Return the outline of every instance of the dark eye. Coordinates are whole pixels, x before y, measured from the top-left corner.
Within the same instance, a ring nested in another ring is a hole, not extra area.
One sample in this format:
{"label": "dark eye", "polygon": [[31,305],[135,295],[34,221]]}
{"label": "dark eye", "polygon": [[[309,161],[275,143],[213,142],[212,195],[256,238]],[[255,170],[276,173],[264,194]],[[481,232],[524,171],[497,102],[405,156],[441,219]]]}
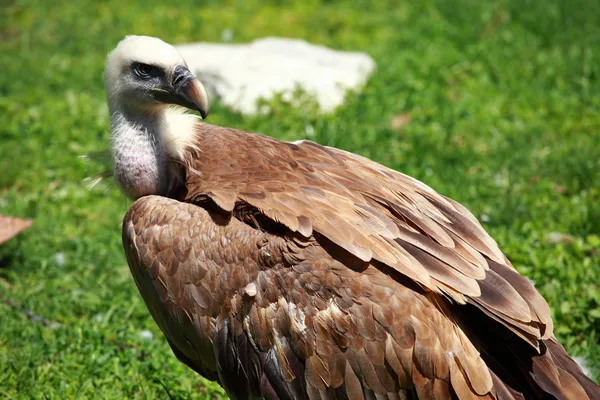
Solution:
{"label": "dark eye", "polygon": [[150,76],[153,71],[154,69],[155,68],[147,64],[139,63],[135,63],[134,68],[135,72],[140,76],[145,77]]}

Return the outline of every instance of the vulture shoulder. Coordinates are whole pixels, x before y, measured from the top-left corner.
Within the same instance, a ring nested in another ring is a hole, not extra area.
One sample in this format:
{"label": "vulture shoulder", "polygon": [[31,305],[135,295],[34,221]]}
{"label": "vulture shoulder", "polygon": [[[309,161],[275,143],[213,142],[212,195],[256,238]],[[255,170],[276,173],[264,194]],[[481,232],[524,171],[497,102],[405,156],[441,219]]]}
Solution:
{"label": "vulture shoulder", "polygon": [[359,156],[306,141],[289,143],[256,134],[201,124],[196,145],[188,148],[182,163],[185,187],[175,198],[145,196],[134,203],[124,219],[123,238],[128,261],[138,287],[150,311],[180,360],[207,378],[219,381],[232,398],[303,399],[512,399],[553,397],[567,399],[596,399],[600,390],[586,377],[555,340],[548,305],[527,279],[518,273],[469,210],[414,179]]}

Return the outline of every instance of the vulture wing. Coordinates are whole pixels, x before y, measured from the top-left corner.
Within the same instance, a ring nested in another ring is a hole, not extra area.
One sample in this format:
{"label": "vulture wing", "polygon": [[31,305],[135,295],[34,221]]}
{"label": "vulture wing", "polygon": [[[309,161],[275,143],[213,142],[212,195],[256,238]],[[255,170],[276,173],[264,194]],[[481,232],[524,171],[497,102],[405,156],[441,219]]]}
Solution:
{"label": "vulture wing", "polygon": [[313,235],[322,236],[361,260],[380,262],[414,281],[425,289],[445,296],[459,304],[472,303],[536,347],[538,338],[548,339],[552,334],[552,322],[547,304],[527,279],[519,275],[492,239],[468,210],[456,202],[437,193],[419,181],[360,156],[307,141],[288,143],[263,136],[204,124],[198,153],[195,149],[186,159],[187,202],[196,202],[207,196],[224,210],[230,212],[241,203],[254,207],[262,214],[307,238]]}
{"label": "vulture wing", "polygon": [[180,360],[206,377],[220,381],[232,398],[306,399],[516,399],[529,398],[594,399],[600,394],[600,389],[587,379],[554,338],[548,305],[527,279],[518,273],[468,210],[418,181],[357,155],[309,142],[286,143],[268,137],[204,124],[199,127],[197,146],[190,147],[183,160],[186,188],[176,199],[147,196],[134,203],[124,220],[123,237],[129,264],[144,301]]}

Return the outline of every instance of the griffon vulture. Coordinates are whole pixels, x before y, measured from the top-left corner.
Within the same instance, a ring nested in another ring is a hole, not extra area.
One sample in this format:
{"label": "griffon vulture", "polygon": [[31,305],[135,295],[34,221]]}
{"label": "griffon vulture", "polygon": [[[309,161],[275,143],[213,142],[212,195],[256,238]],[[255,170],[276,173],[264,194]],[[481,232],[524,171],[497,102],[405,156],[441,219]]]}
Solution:
{"label": "griffon vulture", "polygon": [[588,379],[555,338],[548,305],[527,278],[520,275],[468,209],[416,180],[356,154],[306,141],[286,142],[257,134],[206,124],[183,108],[197,110],[204,118],[210,109],[206,92],[174,47],[156,38],[129,35],[107,56],[105,79],[111,122],[115,180],[124,193],[135,201],[123,220],[123,243],[132,275],[150,312],[179,360],[206,378],[219,382],[232,399],[551,399],[600,399],[600,388]]}

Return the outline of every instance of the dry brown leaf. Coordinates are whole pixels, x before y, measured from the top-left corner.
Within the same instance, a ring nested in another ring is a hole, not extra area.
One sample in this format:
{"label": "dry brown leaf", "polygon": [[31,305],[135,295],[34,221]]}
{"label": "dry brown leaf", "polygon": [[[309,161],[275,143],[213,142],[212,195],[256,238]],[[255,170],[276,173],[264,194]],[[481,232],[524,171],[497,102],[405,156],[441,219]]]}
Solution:
{"label": "dry brown leaf", "polygon": [[555,189],[556,192],[560,194],[567,194],[568,190],[565,186],[558,184],[556,184],[554,189]]}
{"label": "dry brown leaf", "polygon": [[558,232],[549,232],[545,237],[546,242],[550,243],[551,244],[572,244],[574,241],[574,237],[570,235],[564,233]]}
{"label": "dry brown leaf", "polygon": [[411,121],[411,117],[407,114],[403,113],[399,114],[397,114],[392,117],[391,125],[394,130],[400,130]]}
{"label": "dry brown leaf", "polygon": [[4,216],[0,215],[0,244],[2,244],[20,233],[31,225],[33,221],[19,218],[13,217]]}

